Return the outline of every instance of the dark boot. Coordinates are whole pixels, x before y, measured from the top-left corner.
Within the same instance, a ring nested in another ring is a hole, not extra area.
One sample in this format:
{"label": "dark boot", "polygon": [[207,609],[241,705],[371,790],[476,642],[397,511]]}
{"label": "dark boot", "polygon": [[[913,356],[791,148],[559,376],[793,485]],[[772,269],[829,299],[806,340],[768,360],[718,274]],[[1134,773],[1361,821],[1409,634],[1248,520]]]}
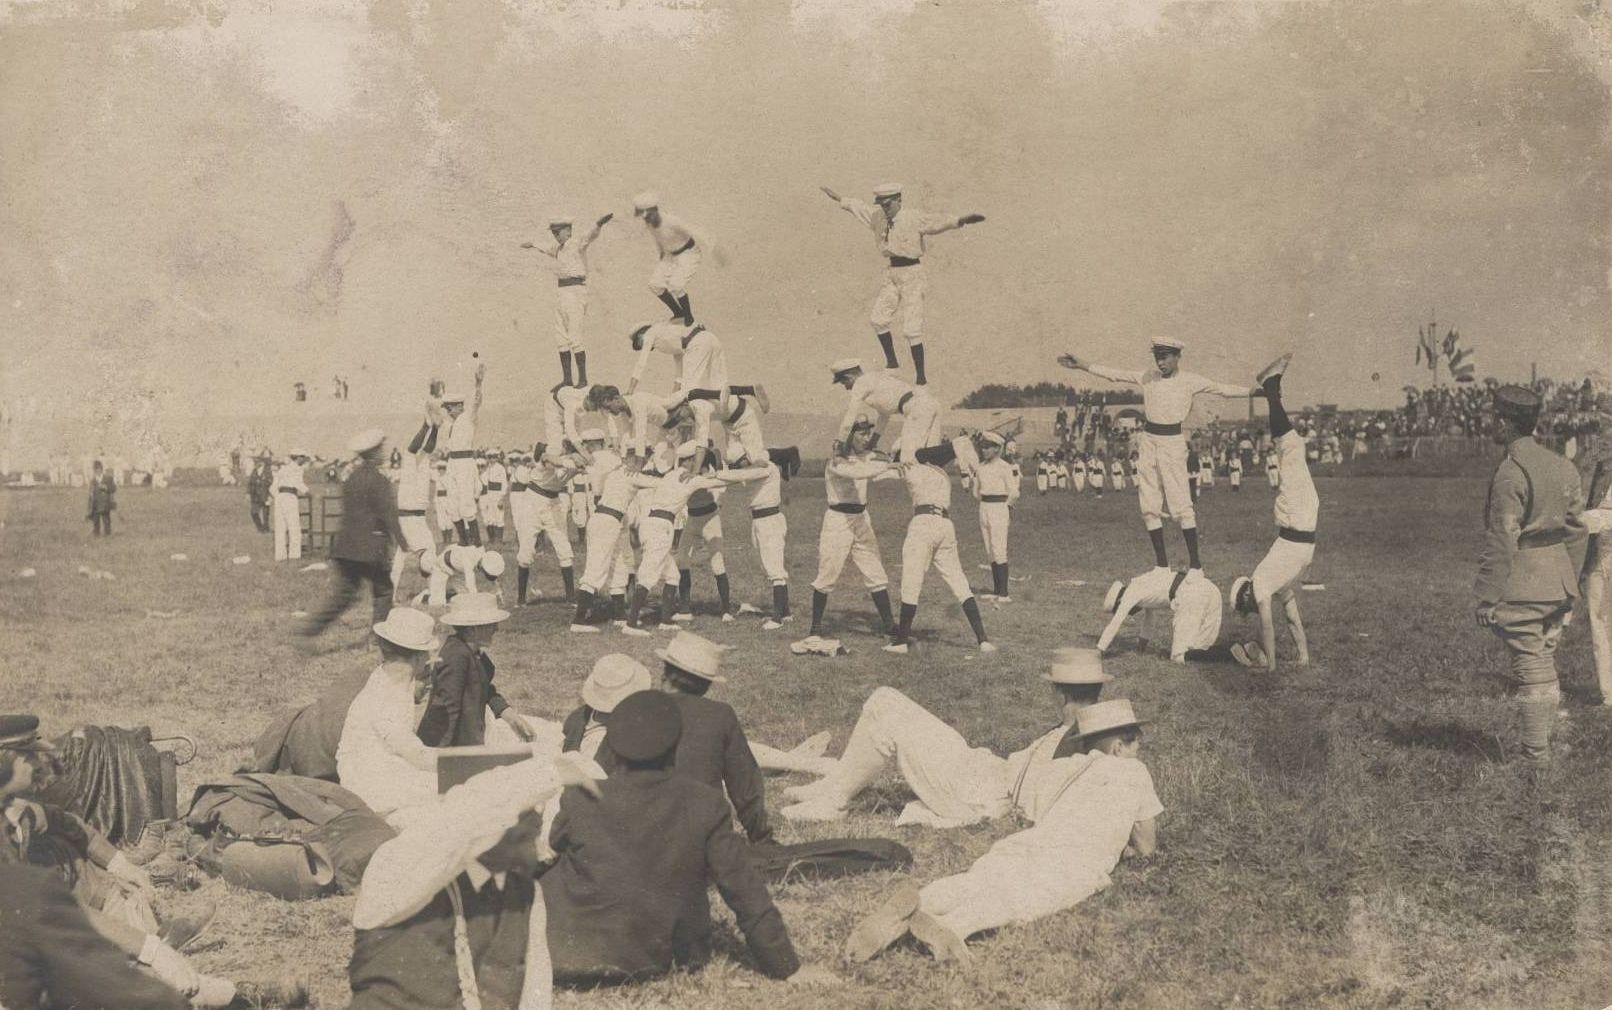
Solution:
{"label": "dark boot", "polygon": [[912,356],[915,370],[915,383],[921,386],[927,383],[925,368],[924,345],[920,342],[910,344],[909,349]]}
{"label": "dark boot", "polygon": [[563,384],[569,386],[573,384],[572,361],[572,352],[568,351],[560,351],[559,356],[562,370]]}
{"label": "dark boot", "polygon": [[813,588],[812,609],[810,635],[815,636],[821,635],[824,616],[828,600],[828,594]]}
{"label": "dark boot", "polygon": [[573,353],[576,363],[577,379],[576,386],[581,387],[588,385],[586,365],[586,351],[579,350]]}
{"label": "dark boot", "polygon": [[522,606],[526,605],[530,573],[530,566],[518,566],[517,575],[517,605]]}
{"label": "dark boot", "polygon": [[886,635],[890,634],[894,622],[890,597],[887,589],[880,589],[874,591],[870,594],[872,598],[881,622],[881,633]]}
{"label": "dark boot", "polygon": [[894,370],[899,364],[896,358],[892,334],[887,331],[878,331],[876,336],[885,355],[886,367]]}
{"label": "dark boot", "polygon": [[570,601],[575,598],[574,574],[574,570],[572,566],[561,566],[560,571],[564,588],[564,597],[566,601]]}

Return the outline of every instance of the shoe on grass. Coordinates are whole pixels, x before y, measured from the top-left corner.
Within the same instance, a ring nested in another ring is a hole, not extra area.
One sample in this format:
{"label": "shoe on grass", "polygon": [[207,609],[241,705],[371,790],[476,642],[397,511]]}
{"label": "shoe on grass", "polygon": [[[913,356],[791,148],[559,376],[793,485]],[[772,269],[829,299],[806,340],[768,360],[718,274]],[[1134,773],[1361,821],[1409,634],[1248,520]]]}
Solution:
{"label": "shoe on grass", "polygon": [[908,878],[901,878],[893,883],[882,896],[878,907],[858,923],[847,939],[844,950],[844,960],[854,964],[864,963],[907,934],[911,920],[918,913],[920,890],[916,882]]}
{"label": "shoe on grass", "polygon": [[596,626],[587,624],[570,624],[569,629],[570,633],[589,634],[596,634],[601,632],[600,628]]}

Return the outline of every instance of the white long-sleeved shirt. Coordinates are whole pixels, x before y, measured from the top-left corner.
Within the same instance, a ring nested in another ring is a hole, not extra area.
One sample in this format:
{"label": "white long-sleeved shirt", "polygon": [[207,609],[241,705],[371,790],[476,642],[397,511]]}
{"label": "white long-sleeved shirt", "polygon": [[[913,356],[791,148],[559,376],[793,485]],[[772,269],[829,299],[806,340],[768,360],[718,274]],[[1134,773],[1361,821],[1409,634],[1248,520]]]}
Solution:
{"label": "white long-sleeved shirt", "polygon": [[883,418],[900,412],[900,404],[903,397],[909,394],[916,395],[917,389],[888,371],[865,372],[856,379],[849,391],[849,400],[839,428],[838,438],[843,441],[848,437],[852,427],[865,408],[871,408]]}
{"label": "white long-sleeved shirt", "polygon": [[1204,393],[1230,397],[1241,397],[1250,395],[1251,385],[1240,386],[1216,381],[1182,370],[1167,378],[1155,367],[1143,371],[1119,369],[1093,364],[1085,366],[1087,371],[1104,379],[1138,385],[1142,391],[1146,417],[1149,422],[1162,425],[1179,424],[1185,421],[1198,394]]}
{"label": "white long-sleeved shirt", "polygon": [[436,756],[416,735],[418,719],[413,680],[407,668],[389,669],[384,665],[375,669],[348,709],[336,755],[339,780],[383,818],[402,808],[436,801]]}
{"label": "white long-sleeved shirt", "polygon": [[618,415],[609,415],[607,419],[613,437],[629,455],[646,456],[650,446],[664,437],[664,426],[676,405],[682,402],[682,397],[676,394],[664,396],[641,391],[636,391],[623,397],[629,408],[630,433],[623,436],[617,428]]}
{"label": "white long-sleeved shirt", "polygon": [[728,383],[724,349],[719,339],[701,324],[691,327],[671,321],[651,325],[644,335],[631,377],[633,384],[640,384],[648,367],[651,354],[658,351],[672,356],[676,364],[676,388],[684,392],[694,389],[724,390]]}
{"label": "white long-sleeved shirt", "polygon": [[430,486],[432,478],[432,466],[428,456],[419,453],[407,455],[403,460],[397,490],[397,507],[401,510],[424,510],[427,506],[430,495]]}
{"label": "white long-sleeved shirt", "polygon": [[746,468],[727,471],[725,475],[728,481],[754,483],[748,507],[753,510],[781,507],[782,477],[780,469],[769,460]]}
{"label": "white long-sleeved shirt", "polygon": [[574,445],[581,445],[578,422],[578,417],[586,411],[586,401],[594,387],[593,383],[583,387],[569,386],[562,386],[551,393],[549,398],[558,414],[562,436]]}
{"label": "white long-sleeved shirt", "polygon": [[895,464],[888,461],[856,457],[836,457],[830,461],[825,470],[825,491],[827,504],[867,504],[869,480],[895,469]]}
{"label": "white long-sleeved shirt", "polygon": [[663,511],[675,514],[685,509],[690,496],[700,489],[713,489],[724,485],[718,478],[706,476],[690,476],[681,467],[661,476],[639,474],[632,478],[633,486],[647,490],[643,511],[644,518],[652,511]]}
{"label": "white long-sleeved shirt", "polygon": [[1007,505],[1015,504],[1020,494],[1020,482],[1015,476],[1012,465],[999,457],[988,462],[983,463],[975,469],[975,497],[982,499],[987,495],[1007,495]]}
{"label": "white long-sleeved shirt", "polygon": [[303,467],[289,460],[275,468],[272,483],[272,493],[279,494],[282,487],[294,490],[297,494],[306,495],[310,493],[305,481]]}
{"label": "white long-sleeved shirt", "polygon": [[1219,635],[1222,616],[1222,597],[1219,589],[1201,573],[1189,573],[1178,582],[1176,572],[1167,568],[1155,568],[1127,582],[1116,610],[1099,638],[1098,650],[1106,650],[1133,611],[1170,609],[1172,616],[1171,658],[1181,661],[1189,649],[1206,649],[1213,646]]}
{"label": "white long-sleeved shirt", "polygon": [[914,508],[922,506],[931,506],[949,510],[952,489],[950,478],[944,469],[930,464],[919,463],[906,467],[904,477]]}
{"label": "white long-sleeved shirt", "polygon": [[594,454],[594,462],[588,474],[598,498],[598,506],[612,509],[624,514],[631,504],[635,490],[632,475],[625,470],[621,457],[610,451],[602,451]]}
{"label": "white long-sleeved shirt", "polygon": [[564,243],[551,248],[539,246],[535,247],[537,251],[555,260],[558,278],[587,278],[588,268],[586,256],[588,248],[600,235],[601,226],[595,222],[587,231],[579,235],[573,230],[572,236]]}
{"label": "white long-sleeved shirt", "polygon": [[882,208],[853,198],[842,198],[839,203],[842,208],[872,230],[879,253],[887,258],[893,256],[919,260],[926,251],[925,237],[958,228],[959,217],[926,212],[903,205],[893,222],[888,219]]}

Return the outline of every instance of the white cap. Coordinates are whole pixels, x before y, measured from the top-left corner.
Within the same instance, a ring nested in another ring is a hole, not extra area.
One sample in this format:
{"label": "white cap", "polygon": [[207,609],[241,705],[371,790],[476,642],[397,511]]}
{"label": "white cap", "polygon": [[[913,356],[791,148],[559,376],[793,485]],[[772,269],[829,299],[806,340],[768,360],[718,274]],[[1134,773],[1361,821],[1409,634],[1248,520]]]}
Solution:
{"label": "white cap", "polygon": [[501,576],[505,570],[505,561],[501,554],[491,551],[486,551],[479,560],[479,566],[488,577],[495,579]]}
{"label": "white cap", "polygon": [[453,392],[445,391],[440,398],[440,402],[445,405],[455,403],[463,404],[466,398],[462,393],[455,391]]}
{"label": "white cap", "polygon": [[633,198],[633,204],[636,212],[642,212],[649,209],[658,207],[659,203],[659,195],[652,191],[645,191],[640,193]]}
{"label": "white cap", "polygon": [[549,219],[549,225],[550,229],[559,227],[570,226],[574,223],[570,217],[562,216],[554,216]]}
{"label": "white cap", "polygon": [[833,377],[837,380],[841,374],[856,369],[861,369],[864,365],[858,357],[846,357],[835,360],[830,366]]}
{"label": "white cap", "polygon": [[385,436],[383,430],[379,428],[370,428],[353,436],[348,445],[349,451],[355,454],[361,454],[378,447],[384,442]]}
{"label": "white cap", "polygon": [[689,459],[694,457],[698,451],[700,447],[699,443],[693,440],[689,440],[684,442],[677,446],[676,453],[677,460]]}
{"label": "white cap", "polygon": [[1176,338],[1163,336],[1153,338],[1150,346],[1155,349],[1162,348],[1171,350],[1178,354],[1184,351],[1185,347],[1184,342]]}
{"label": "white cap", "polygon": [[602,429],[596,428],[590,428],[582,430],[579,434],[580,439],[584,442],[597,441],[601,442],[606,441],[606,434]]}
{"label": "white cap", "polygon": [[1005,447],[1007,441],[1003,436],[996,432],[987,430],[982,432],[980,437],[984,443],[1000,447]]}
{"label": "white cap", "polygon": [[900,184],[896,183],[884,183],[874,187],[873,194],[876,200],[882,200],[900,196],[902,192],[902,188]]}

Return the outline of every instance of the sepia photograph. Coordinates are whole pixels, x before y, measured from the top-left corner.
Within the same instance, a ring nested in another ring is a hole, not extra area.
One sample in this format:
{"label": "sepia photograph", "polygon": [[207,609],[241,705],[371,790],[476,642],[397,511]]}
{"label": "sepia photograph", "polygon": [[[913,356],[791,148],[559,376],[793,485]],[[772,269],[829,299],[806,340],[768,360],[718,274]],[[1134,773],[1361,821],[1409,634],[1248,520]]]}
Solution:
{"label": "sepia photograph", "polygon": [[0,0],[0,1010],[685,1010],[1612,1009],[1612,12],[1598,0]]}

